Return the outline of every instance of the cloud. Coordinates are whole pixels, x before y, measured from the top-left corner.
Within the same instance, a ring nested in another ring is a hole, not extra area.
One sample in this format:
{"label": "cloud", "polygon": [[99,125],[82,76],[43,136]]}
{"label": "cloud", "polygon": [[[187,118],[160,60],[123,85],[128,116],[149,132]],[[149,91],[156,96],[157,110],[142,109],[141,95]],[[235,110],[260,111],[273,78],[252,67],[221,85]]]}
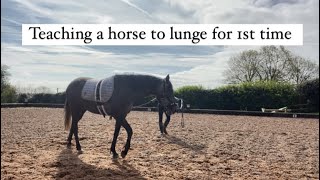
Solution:
{"label": "cloud", "polygon": [[[205,56],[186,56],[178,57],[172,54],[165,54],[167,55],[151,53],[142,55],[130,54],[116,54],[108,52],[97,51],[86,47],[70,46],[65,47],[57,46],[52,46],[48,48],[44,46],[16,47],[11,44],[5,44],[6,48],[2,53],[3,59],[3,63],[9,65],[11,74],[15,74],[12,83],[25,84],[45,82],[52,80],[57,82],[53,84],[47,82],[47,86],[55,90],[57,84],[59,84],[60,89],[66,88],[67,84],[75,78],[81,76],[87,76],[95,78],[102,78],[110,76],[118,72],[136,72],[150,74],[156,74],[160,76],[163,76],[167,74],[173,74],[180,71],[187,71],[198,65],[205,64],[213,60]],[[60,80],[60,85],[58,82]]]}
{"label": "cloud", "polygon": [[147,1],[133,0],[113,0],[92,2],[87,0],[54,1],[48,0],[37,1],[27,0],[3,0],[2,4],[5,8],[1,15],[2,33],[1,44],[2,42],[1,55],[4,63],[10,66],[11,78],[12,83],[22,85],[35,84],[44,85],[53,89],[57,88],[64,89],[71,80],[79,76],[87,76],[102,78],[120,72],[135,72],[152,74],[160,76],[170,74],[175,87],[192,84],[196,85],[200,84],[205,87],[212,88],[225,84],[223,73],[227,66],[227,61],[232,55],[246,49],[259,48],[250,46],[130,46],[33,46],[21,46],[21,23],[89,23],[112,23],[127,24],[151,23],[155,24],[164,23],[187,23],[191,24],[204,23],[217,24],[240,23],[272,23],[291,23],[302,23],[304,27],[304,46],[287,46],[291,50],[297,54],[315,61],[319,60],[319,0],[244,0],[240,1],[228,0],[196,0],[151,0]]}
{"label": "cloud", "polygon": [[139,11],[150,18],[153,19],[152,15],[146,11],[142,9],[135,4],[131,3],[130,0],[120,0],[125,3],[129,6]]}
{"label": "cloud", "polygon": [[[199,23],[209,23],[218,24],[239,23],[262,24],[266,23],[275,24],[287,24],[302,23],[304,26],[304,46],[288,46],[287,48],[291,50],[296,54],[310,59],[314,61],[318,61],[319,57],[319,29],[319,1],[314,0],[276,1],[272,0],[240,1],[233,1],[229,0],[223,1],[210,1],[209,5],[207,1],[189,1],[167,0],[167,2],[194,12],[194,15]],[[189,71],[175,73],[176,83],[182,84],[201,84],[210,87],[215,87],[224,84],[223,74],[228,58],[241,50],[250,49],[254,47],[232,47],[226,46],[222,52],[218,52],[211,57],[215,62],[195,67]],[[198,83],[194,83],[196,79],[198,79]]]}

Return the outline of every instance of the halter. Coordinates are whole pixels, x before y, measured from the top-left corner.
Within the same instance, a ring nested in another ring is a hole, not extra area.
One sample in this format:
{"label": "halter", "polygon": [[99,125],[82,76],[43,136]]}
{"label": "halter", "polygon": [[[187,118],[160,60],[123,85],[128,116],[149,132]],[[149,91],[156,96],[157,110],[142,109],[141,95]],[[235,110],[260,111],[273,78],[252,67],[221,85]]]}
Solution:
{"label": "halter", "polygon": [[[162,106],[166,109],[168,109],[166,108],[174,104],[174,102],[170,102],[172,101],[168,98],[168,96],[166,92],[166,80],[162,80],[163,84],[162,86],[163,86],[162,88],[163,90],[160,97],[159,96],[159,101]],[[168,105],[164,106],[161,102],[165,101],[163,100],[167,100],[169,102]]]}
{"label": "halter", "polygon": [[178,105],[179,103],[171,103],[168,107],[164,107],[165,113],[167,109],[170,105],[170,107],[172,106],[176,106],[178,110],[179,109],[181,113],[181,127],[184,128],[185,126],[184,114],[184,110],[183,99],[179,98],[177,98],[175,97],[176,100],[180,101],[180,106]]}

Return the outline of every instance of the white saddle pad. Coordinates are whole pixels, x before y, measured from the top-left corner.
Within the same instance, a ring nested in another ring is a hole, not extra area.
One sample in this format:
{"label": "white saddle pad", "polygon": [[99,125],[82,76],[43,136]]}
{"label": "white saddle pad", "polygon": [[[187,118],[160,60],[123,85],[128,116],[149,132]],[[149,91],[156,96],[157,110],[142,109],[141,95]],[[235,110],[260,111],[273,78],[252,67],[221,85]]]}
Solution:
{"label": "white saddle pad", "polygon": [[108,101],[111,97],[113,92],[114,86],[114,76],[112,76],[107,78],[99,80],[97,79],[89,79],[85,84],[82,90],[81,97],[86,100],[91,101],[100,102],[104,103]]}

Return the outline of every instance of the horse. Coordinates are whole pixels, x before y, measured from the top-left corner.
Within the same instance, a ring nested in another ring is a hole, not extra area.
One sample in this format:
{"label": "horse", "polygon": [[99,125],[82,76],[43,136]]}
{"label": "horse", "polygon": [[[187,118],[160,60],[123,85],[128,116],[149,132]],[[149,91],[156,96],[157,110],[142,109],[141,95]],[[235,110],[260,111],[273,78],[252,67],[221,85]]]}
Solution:
{"label": "horse", "polygon": [[[102,114],[101,106],[102,107],[104,114],[114,118],[116,122],[115,125],[114,133],[110,151],[115,159],[119,157],[115,149],[117,140],[121,126],[127,131],[127,140],[123,150],[121,152],[121,157],[125,158],[130,148],[131,139],[133,132],[131,127],[126,118],[127,115],[132,109],[134,102],[141,98],[151,95],[154,95],[159,102],[164,107],[169,107],[176,102],[173,93],[173,88],[169,74],[163,79],[152,75],[132,74],[117,74],[113,76],[113,90],[111,96],[107,102],[101,102],[91,101],[83,98],[82,91],[86,83],[90,82],[94,78],[84,77],[80,77],[73,80],[68,86],[66,90],[66,98],[64,108],[64,120],[65,130],[69,130],[69,134],[67,138],[67,148],[71,148],[71,144],[72,136],[74,135],[76,143],[76,149],[80,152],[82,152],[78,134],[78,123],[86,111],[96,114]],[[173,113],[169,108],[167,108],[167,114]]]}
{"label": "horse", "polygon": [[[181,110],[183,107],[183,100],[175,97],[175,99],[177,103],[174,103],[166,107],[167,106],[163,106],[159,101],[158,106],[159,124],[160,133],[163,134],[168,134],[166,129],[169,123],[170,123],[171,115],[172,114],[173,114],[179,109]],[[166,118],[164,125],[163,123],[163,114],[165,114]],[[178,101],[180,103],[180,107],[178,103]]]}

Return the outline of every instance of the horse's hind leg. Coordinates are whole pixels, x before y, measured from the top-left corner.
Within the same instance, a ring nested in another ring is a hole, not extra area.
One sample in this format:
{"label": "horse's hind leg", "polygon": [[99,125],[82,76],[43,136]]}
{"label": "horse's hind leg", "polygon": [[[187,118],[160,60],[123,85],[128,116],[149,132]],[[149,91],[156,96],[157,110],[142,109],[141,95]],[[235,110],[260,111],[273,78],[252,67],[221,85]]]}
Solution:
{"label": "horse's hind leg", "polygon": [[131,139],[133,132],[131,127],[126,120],[125,118],[122,122],[122,126],[124,127],[127,132],[127,139],[124,149],[121,153],[122,158],[126,158],[125,157],[127,154],[130,148]]}
{"label": "horse's hind leg", "polygon": [[121,125],[120,119],[116,119],[116,121],[114,133],[113,139],[111,147],[111,151],[113,154],[113,158],[118,158],[118,154],[116,152],[115,148],[116,144],[120,129]]}
{"label": "horse's hind leg", "polygon": [[74,128],[73,124],[70,129],[70,130],[67,141],[67,148],[71,148],[71,144],[72,138],[74,131],[74,130],[73,126]]}
{"label": "horse's hind leg", "polygon": [[[80,151],[81,151],[81,146],[79,141],[78,132],[78,123],[82,117],[85,111],[76,110],[78,111],[73,111],[72,114],[72,125],[73,133],[75,137],[76,145],[77,150]],[[69,136],[70,138],[70,133]],[[71,136],[72,138],[72,135]]]}

